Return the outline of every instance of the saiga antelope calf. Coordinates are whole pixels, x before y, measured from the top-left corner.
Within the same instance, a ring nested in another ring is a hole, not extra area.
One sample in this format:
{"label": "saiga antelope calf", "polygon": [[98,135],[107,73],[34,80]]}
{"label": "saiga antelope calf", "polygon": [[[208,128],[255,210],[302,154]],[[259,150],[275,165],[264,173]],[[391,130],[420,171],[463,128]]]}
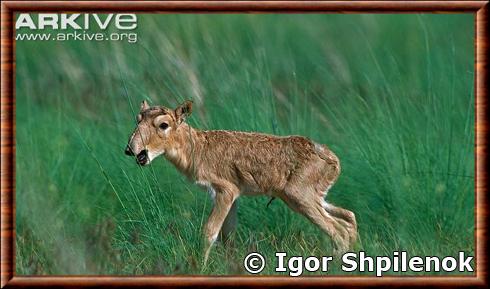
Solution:
{"label": "saiga antelope calf", "polygon": [[357,235],[357,226],[354,213],[328,203],[323,199],[340,174],[340,166],[338,158],[327,147],[300,136],[292,136],[282,137],[259,133],[217,130],[203,131],[193,128],[184,121],[192,112],[192,102],[187,101],[174,110],[161,106],[150,107],[144,100],[137,118],[138,124],[130,138],[125,153],[136,158],[137,163],[142,166],[147,165],[159,155],[163,155],[182,173],[202,187],[207,188],[214,200],[214,206],[205,226],[204,233],[206,242],[204,264],[206,264],[212,246],[221,230],[221,237],[226,237],[236,226],[236,209],[235,200],[241,195],[266,195],[280,198],[293,210],[302,214],[329,235],[337,252],[344,252],[355,242]]}

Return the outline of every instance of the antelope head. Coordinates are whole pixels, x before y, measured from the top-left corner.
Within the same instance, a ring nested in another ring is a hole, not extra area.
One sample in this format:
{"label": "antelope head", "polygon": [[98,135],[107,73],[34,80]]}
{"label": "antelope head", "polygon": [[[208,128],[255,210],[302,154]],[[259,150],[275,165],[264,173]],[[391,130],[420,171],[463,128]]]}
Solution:
{"label": "antelope head", "polygon": [[140,110],[137,116],[137,125],[129,139],[128,144],[125,150],[125,154],[131,156],[135,156],[138,164],[142,166],[150,164],[153,159],[174,149],[178,142],[179,137],[178,130],[179,127],[191,113],[192,109],[192,101],[186,101],[175,109],[171,109],[163,106],[156,106],[150,107],[145,100],[141,104]]}

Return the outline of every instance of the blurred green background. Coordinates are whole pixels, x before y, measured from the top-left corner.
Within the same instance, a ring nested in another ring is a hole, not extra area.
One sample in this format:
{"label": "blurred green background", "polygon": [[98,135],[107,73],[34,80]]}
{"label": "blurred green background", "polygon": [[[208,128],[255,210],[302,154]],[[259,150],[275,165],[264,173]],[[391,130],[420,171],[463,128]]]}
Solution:
{"label": "blurred green background", "polygon": [[[185,99],[194,99],[194,113],[187,121],[196,128],[254,131],[283,135],[298,134],[328,145],[341,159],[342,175],[327,197],[330,202],[353,211],[357,216],[360,237],[356,248],[372,255],[390,255],[397,250],[406,250],[411,255],[456,256],[459,250],[474,254],[474,81],[473,14],[350,15],[148,15],[138,14],[138,42],[133,44],[123,41],[16,41],[16,274],[246,274],[242,266],[244,256],[253,250],[264,254],[269,262],[262,274],[274,274],[274,251],[284,251],[291,255],[332,255],[329,239],[315,226],[277,200],[267,208],[268,197],[240,198],[239,203],[239,228],[229,245],[216,245],[207,268],[202,267],[201,229],[211,209],[209,197],[181,175],[163,158],[154,161],[150,167],[140,168],[122,152],[135,125],[133,109],[144,99],[155,105],[174,107]],[[343,274],[337,261],[326,274]]]}

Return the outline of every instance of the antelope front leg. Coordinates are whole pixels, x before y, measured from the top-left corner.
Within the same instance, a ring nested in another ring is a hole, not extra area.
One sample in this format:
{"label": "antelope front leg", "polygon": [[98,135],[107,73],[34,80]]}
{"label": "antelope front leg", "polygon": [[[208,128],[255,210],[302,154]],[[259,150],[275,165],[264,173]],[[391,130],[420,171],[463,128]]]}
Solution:
{"label": "antelope front leg", "polygon": [[232,232],[234,232],[237,226],[238,221],[237,218],[237,208],[238,202],[235,200],[228,213],[222,226],[221,230],[219,234],[219,240],[224,243],[227,241],[230,236]]}
{"label": "antelope front leg", "polygon": [[216,189],[216,195],[215,199],[214,206],[206,224],[204,232],[205,238],[205,248],[204,265],[206,265],[212,246],[216,240],[223,224],[234,202],[238,195],[238,190],[230,187],[219,189],[221,190]]}

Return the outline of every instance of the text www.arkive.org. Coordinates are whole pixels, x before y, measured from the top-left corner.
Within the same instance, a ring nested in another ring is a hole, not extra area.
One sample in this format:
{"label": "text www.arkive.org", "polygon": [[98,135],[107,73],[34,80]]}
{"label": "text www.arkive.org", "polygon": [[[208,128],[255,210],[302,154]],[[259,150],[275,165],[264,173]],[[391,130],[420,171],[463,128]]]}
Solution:
{"label": "text www.arkive.org", "polygon": [[84,32],[78,32],[60,32],[52,34],[50,33],[17,33],[15,37],[15,41],[125,41],[129,43],[137,43],[138,38],[136,33],[128,33],[124,32],[118,33],[111,33],[107,34],[101,32],[93,33],[82,31]]}
{"label": "text www.arkive.org", "polygon": [[[23,13],[18,15],[15,26],[16,32],[15,40],[18,41],[124,41],[130,43],[136,43],[138,39],[138,35],[134,31],[137,27],[137,18],[135,14],[109,14],[106,16],[95,14],[61,14],[43,13],[35,15]],[[114,29],[119,32],[106,32],[109,28]]]}

